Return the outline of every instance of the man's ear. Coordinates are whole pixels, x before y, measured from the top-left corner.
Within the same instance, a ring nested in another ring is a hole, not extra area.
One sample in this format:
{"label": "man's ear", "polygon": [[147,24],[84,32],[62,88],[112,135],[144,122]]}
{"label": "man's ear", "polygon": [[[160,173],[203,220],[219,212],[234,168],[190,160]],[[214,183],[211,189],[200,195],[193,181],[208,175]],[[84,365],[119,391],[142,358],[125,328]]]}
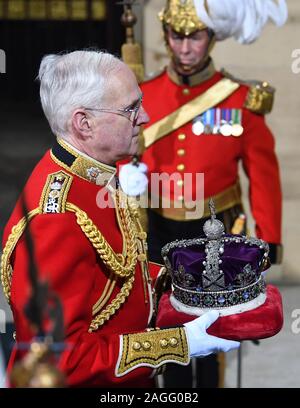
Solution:
{"label": "man's ear", "polygon": [[79,134],[83,136],[81,137],[87,137],[91,135],[91,122],[87,115],[85,111],[81,109],[78,109],[73,112],[72,119],[72,125],[78,135]]}

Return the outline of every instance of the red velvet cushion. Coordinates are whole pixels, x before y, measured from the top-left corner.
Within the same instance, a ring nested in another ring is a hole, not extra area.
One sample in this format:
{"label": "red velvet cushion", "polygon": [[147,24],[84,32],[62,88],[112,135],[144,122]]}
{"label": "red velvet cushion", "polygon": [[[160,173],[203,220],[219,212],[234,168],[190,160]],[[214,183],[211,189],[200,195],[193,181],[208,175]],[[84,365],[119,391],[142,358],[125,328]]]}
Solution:
{"label": "red velvet cushion", "polygon": [[[283,312],[281,295],[278,289],[271,285],[267,285],[267,298],[264,304],[253,310],[229,316],[220,317],[207,331],[210,334],[215,336],[238,341],[245,340],[256,340],[271,337],[277,334],[281,329],[283,325]],[[169,299],[171,291],[163,295],[160,301],[156,326],[161,328],[174,326],[182,324],[192,320],[197,316],[188,315],[184,313],[178,312],[172,306]]]}

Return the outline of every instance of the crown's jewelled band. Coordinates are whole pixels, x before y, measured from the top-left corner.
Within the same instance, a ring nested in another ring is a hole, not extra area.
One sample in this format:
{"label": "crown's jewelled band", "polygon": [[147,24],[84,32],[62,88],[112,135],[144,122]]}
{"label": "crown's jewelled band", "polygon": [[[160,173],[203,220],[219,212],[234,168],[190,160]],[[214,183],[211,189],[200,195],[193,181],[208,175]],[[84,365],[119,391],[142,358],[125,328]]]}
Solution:
{"label": "crown's jewelled band", "polygon": [[[256,246],[265,251],[265,257],[268,257],[269,248],[268,244],[264,241],[260,239],[251,237],[250,238],[242,236],[231,236],[231,237],[224,235],[221,240],[222,243],[227,243],[234,242],[239,244],[243,243],[250,246]],[[208,238],[193,238],[195,239],[190,239],[176,240],[171,242],[167,244],[163,247],[161,252],[163,257],[166,257],[171,249],[184,247],[184,248],[195,245],[204,245],[208,242]]]}
{"label": "crown's jewelled band", "polygon": [[182,303],[191,307],[210,308],[224,308],[246,303],[258,297],[261,293],[265,293],[266,287],[266,283],[261,275],[258,280],[252,284],[240,289],[236,289],[227,291],[217,291],[213,292],[207,291],[198,292],[182,288],[173,283],[173,294],[176,299]]}

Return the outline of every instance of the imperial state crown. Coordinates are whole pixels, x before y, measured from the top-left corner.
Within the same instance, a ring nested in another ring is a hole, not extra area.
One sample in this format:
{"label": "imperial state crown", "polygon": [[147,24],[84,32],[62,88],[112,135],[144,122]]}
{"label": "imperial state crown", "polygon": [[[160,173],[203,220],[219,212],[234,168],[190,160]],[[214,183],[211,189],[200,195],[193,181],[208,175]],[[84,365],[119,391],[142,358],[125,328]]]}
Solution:
{"label": "imperial state crown", "polygon": [[214,204],[211,199],[210,204],[211,217],[203,226],[204,235],[197,238],[186,240],[177,240],[163,246],[162,253],[167,271],[171,278],[172,289],[163,295],[159,304],[156,325],[160,327],[182,324],[210,310],[218,310],[221,317],[211,327],[208,332],[217,336],[235,340],[254,340],[273,336],[280,331],[283,324],[283,316],[281,296],[277,288],[271,285],[266,285],[265,274],[270,265],[268,256],[269,252],[268,244],[260,239],[238,235],[224,234],[224,224],[216,218]]}
{"label": "imperial state crown", "polygon": [[205,236],[188,240],[175,241],[167,245],[161,250],[167,270],[172,280],[172,294],[170,301],[176,310],[195,315],[200,315],[204,312],[211,309],[219,309],[222,315],[229,315],[253,309],[263,304],[266,299],[265,291],[266,285],[262,274],[269,266],[268,254],[269,250],[268,244],[262,240],[238,235],[224,234],[224,224],[216,218],[214,204],[210,201],[211,218],[205,223],[203,228]]}

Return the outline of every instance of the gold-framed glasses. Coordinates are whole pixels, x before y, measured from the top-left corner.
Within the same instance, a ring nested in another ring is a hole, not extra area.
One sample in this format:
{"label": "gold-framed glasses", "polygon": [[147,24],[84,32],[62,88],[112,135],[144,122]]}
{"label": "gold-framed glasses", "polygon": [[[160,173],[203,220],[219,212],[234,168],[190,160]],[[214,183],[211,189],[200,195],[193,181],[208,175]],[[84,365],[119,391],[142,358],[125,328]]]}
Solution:
{"label": "gold-framed glasses", "polygon": [[98,108],[82,107],[86,110],[102,112],[107,113],[117,114],[121,116],[125,117],[128,119],[135,125],[136,122],[139,114],[140,109],[142,105],[143,97],[143,95],[141,95],[138,101],[126,108],[122,109],[101,108]]}

